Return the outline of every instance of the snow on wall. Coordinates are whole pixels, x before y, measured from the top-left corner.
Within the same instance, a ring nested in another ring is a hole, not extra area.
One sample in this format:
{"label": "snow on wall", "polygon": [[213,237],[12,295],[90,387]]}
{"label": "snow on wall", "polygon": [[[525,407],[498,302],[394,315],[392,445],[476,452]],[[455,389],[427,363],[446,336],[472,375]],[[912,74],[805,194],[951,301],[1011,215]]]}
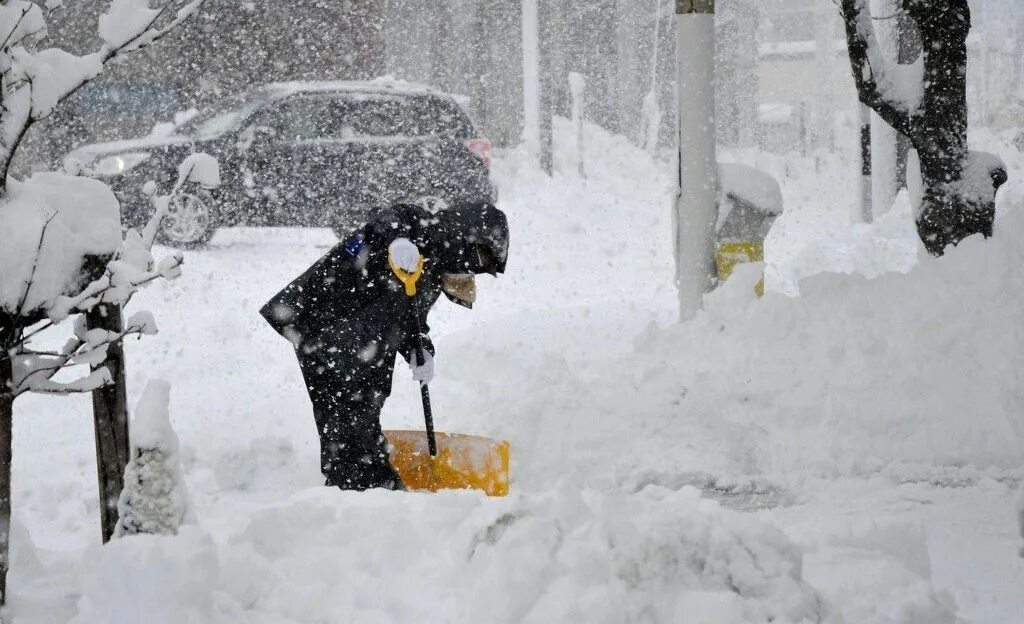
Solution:
{"label": "snow on wall", "polygon": [[[0,307],[9,312],[17,312],[20,302],[24,299],[23,312],[45,307],[60,295],[68,294],[80,283],[80,270],[84,256],[115,253],[121,243],[119,204],[112,191],[100,181],[56,173],[38,173],[24,181],[9,179],[7,196],[0,203],[0,295]],[[41,253],[37,253],[44,227]],[[26,282],[33,282],[26,295]]]}

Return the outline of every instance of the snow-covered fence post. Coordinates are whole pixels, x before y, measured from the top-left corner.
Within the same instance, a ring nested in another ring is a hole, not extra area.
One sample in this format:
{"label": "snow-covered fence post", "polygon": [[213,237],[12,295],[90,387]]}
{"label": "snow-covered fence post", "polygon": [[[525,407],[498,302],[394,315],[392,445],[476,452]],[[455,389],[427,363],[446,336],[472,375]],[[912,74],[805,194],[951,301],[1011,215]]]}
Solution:
{"label": "snow-covered fence post", "polygon": [[[586,178],[585,166],[584,117],[585,87],[585,77],[577,72],[570,72],[568,76],[572,103],[571,108],[571,121],[576,141],[576,168],[581,178]],[[655,128],[655,148],[656,146],[656,126]]]}
{"label": "snow-covered fence post", "polygon": [[[128,462],[129,449],[124,352],[122,342],[108,345],[106,361],[92,367],[93,371],[104,366],[110,374],[111,384],[98,388],[92,392],[102,540],[106,543],[111,538],[118,520],[117,502],[122,490],[124,470]],[[97,329],[119,333],[123,332],[123,322],[121,306],[114,304],[100,304],[86,314],[86,322],[88,330]]]}
{"label": "snow-covered fence post", "polygon": [[713,288],[715,272],[715,226],[717,218],[717,171],[715,135],[714,82],[714,0],[677,0],[677,87],[679,106],[678,136],[679,186],[674,213],[675,233],[676,271],[681,320],[690,320],[701,309],[703,296]]}

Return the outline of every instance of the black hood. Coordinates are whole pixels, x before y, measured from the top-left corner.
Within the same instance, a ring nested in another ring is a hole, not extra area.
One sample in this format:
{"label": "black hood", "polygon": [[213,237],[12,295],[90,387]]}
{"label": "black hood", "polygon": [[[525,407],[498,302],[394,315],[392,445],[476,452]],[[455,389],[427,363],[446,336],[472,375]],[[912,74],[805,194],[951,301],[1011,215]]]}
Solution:
{"label": "black hood", "polygon": [[441,227],[445,230],[447,245],[442,255],[442,265],[446,273],[465,274],[475,274],[486,273],[493,275],[504,272],[506,266],[509,243],[509,229],[506,215],[492,204],[481,203],[477,204],[461,204],[444,209],[437,214]]}

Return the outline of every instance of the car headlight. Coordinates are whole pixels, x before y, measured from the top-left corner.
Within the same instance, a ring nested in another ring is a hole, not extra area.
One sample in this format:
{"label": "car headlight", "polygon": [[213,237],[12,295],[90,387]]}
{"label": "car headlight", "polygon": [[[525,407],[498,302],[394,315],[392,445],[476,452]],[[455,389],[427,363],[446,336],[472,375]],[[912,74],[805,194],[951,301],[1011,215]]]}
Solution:
{"label": "car headlight", "polygon": [[150,157],[150,153],[136,152],[107,156],[98,160],[88,167],[88,172],[96,175],[107,176],[114,176],[123,174],[133,169],[145,161]]}

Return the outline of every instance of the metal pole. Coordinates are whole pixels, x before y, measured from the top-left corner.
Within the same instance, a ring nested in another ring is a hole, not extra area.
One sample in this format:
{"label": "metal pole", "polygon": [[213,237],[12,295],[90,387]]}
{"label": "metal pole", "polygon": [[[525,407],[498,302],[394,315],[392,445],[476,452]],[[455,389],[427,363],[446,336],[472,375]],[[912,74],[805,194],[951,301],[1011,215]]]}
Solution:
{"label": "metal pole", "polygon": [[[110,371],[114,384],[96,390],[92,392],[95,433],[102,541],[106,543],[112,538],[118,519],[117,505],[123,486],[124,471],[129,459],[129,438],[124,351],[121,343],[117,342],[109,346],[106,361],[99,366],[105,367]],[[118,305],[100,304],[86,314],[87,328],[118,332],[123,331],[122,309]]]}
{"label": "metal pole", "polygon": [[714,73],[714,0],[676,0],[677,23],[676,54],[677,63],[679,187],[675,205],[675,244],[678,294],[681,320],[690,320],[701,309],[703,296],[713,288],[715,281],[715,226],[717,218],[717,167],[715,143]]}

